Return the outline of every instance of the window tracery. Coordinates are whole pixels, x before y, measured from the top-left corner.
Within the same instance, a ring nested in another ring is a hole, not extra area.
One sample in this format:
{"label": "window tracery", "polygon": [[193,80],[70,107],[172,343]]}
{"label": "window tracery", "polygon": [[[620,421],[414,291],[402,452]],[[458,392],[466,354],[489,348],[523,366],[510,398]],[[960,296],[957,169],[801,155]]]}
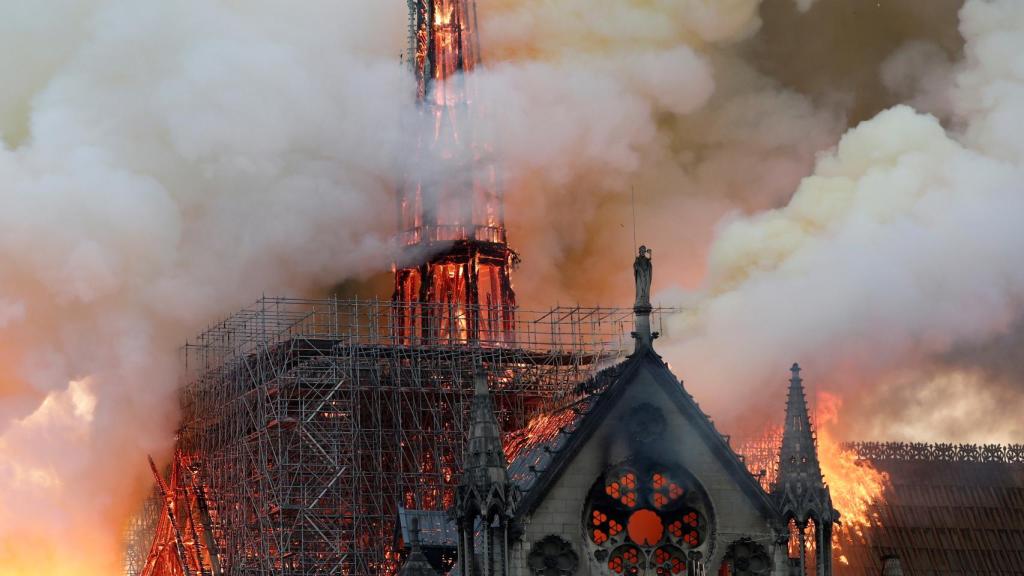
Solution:
{"label": "window tracery", "polygon": [[700,494],[681,471],[655,464],[646,466],[623,465],[610,470],[595,483],[589,495],[585,519],[585,528],[594,559],[603,564],[611,574],[625,576],[641,575],[676,576],[686,573],[687,552],[704,545],[708,532],[707,508]]}
{"label": "window tracery", "polygon": [[527,562],[532,574],[536,576],[570,576],[576,572],[578,565],[578,557],[571,544],[559,536],[549,535],[533,545],[527,559]]}
{"label": "window tracery", "polygon": [[727,550],[723,565],[727,568],[722,571],[729,576],[768,576],[771,572],[771,558],[764,546],[748,538],[741,538],[730,545]]}

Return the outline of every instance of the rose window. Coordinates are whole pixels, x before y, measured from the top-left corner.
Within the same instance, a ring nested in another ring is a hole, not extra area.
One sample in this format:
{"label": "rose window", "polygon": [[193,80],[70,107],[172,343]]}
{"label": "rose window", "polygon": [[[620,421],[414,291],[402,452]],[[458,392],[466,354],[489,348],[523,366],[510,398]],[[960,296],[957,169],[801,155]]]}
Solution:
{"label": "rose window", "polygon": [[707,529],[702,498],[684,482],[681,474],[660,466],[645,468],[625,466],[613,469],[596,482],[590,493],[586,519],[586,529],[595,560],[605,565],[610,572],[617,575],[634,575],[643,574],[665,576],[684,574],[686,570],[686,552],[702,545],[706,537]]}

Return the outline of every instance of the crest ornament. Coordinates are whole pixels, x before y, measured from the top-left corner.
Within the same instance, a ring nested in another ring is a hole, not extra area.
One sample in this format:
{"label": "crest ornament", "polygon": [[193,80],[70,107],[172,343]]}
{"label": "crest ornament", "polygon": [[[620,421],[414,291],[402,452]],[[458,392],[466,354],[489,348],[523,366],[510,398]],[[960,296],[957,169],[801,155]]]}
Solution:
{"label": "crest ornament", "polygon": [[570,576],[576,572],[579,562],[579,558],[569,542],[556,535],[548,535],[533,545],[528,555],[527,562],[532,574],[536,576]]}

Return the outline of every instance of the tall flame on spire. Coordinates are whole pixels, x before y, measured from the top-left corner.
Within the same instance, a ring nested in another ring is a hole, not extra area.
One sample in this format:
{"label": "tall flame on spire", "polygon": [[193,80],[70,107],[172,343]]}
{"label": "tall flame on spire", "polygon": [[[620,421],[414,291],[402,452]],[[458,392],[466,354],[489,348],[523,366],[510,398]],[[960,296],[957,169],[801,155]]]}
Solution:
{"label": "tall flame on spire", "polygon": [[435,341],[499,343],[513,330],[515,298],[509,272],[518,257],[507,245],[502,194],[497,182],[496,168],[485,147],[475,137],[472,128],[472,71],[480,64],[475,2],[471,0],[410,0],[410,61],[416,78],[420,112],[430,121],[418,148],[420,175],[406,184],[400,195],[399,224],[405,252],[396,266],[394,299],[405,340],[410,343],[424,339]]}

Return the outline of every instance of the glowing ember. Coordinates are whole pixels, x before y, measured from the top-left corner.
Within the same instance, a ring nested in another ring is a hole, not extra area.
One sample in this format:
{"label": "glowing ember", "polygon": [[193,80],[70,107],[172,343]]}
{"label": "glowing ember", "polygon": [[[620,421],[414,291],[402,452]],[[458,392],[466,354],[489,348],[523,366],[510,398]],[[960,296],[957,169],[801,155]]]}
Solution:
{"label": "glowing ember", "polygon": [[561,428],[568,425],[573,421],[575,414],[570,408],[554,412],[541,414],[531,419],[529,423],[522,429],[509,434],[504,440],[504,445],[507,459],[511,461],[535,446],[552,440],[559,432]]}

